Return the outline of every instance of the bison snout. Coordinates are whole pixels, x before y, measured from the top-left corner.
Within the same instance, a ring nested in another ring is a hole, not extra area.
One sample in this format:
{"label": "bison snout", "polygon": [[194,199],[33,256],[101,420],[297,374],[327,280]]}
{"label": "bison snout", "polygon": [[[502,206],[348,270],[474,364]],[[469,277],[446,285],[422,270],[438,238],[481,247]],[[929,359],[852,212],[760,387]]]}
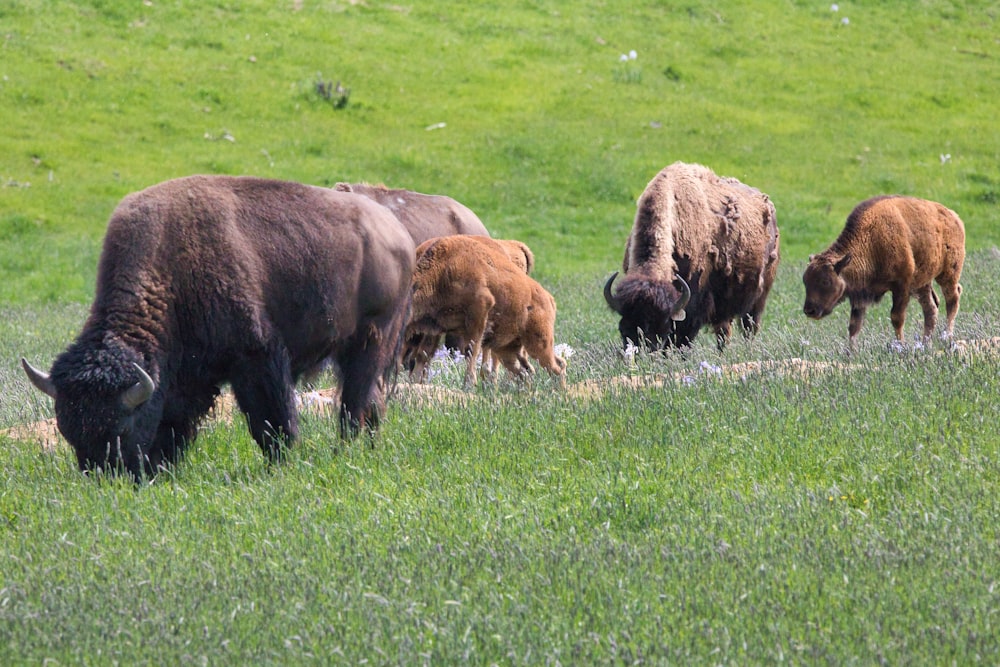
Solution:
{"label": "bison snout", "polygon": [[825,314],[822,309],[818,306],[814,304],[806,303],[803,309],[804,314],[808,317],[814,319],[821,319]]}

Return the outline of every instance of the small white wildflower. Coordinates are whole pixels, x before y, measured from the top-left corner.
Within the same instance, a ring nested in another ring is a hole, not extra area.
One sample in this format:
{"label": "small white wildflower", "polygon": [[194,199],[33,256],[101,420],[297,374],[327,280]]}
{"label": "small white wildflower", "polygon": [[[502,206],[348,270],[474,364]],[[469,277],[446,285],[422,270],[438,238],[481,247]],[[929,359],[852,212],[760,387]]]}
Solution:
{"label": "small white wildflower", "polygon": [[850,21],[848,17],[845,17],[841,19],[841,24],[846,26],[847,25],[851,22]]}
{"label": "small white wildflower", "polygon": [[630,362],[634,359],[636,353],[638,352],[639,348],[634,345],[631,341],[628,341],[624,349],[619,352],[625,361]]}
{"label": "small white wildflower", "polygon": [[706,361],[702,361],[700,364],[700,368],[702,372],[711,374],[720,375],[722,371],[721,367],[712,364]]}
{"label": "small white wildflower", "polygon": [[554,351],[556,355],[566,359],[570,358],[575,352],[575,351],[570,345],[566,344],[559,344],[554,347]]}
{"label": "small white wildflower", "polygon": [[628,55],[624,54],[621,54],[619,58],[620,62],[627,62],[628,60]]}
{"label": "small white wildflower", "polygon": [[693,386],[696,382],[696,378],[693,376],[687,375],[682,377],[682,384],[686,386]]}
{"label": "small white wildflower", "polygon": [[905,351],[905,345],[901,341],[897,340],[892,340],[888,347],[890,352],[901,353]]}
{"label": "small white wildflower", "polygon": [[635,49],[629,51],[628,57],[631,61],[637,59],[637,53]]}
{"label": "small white wildflower", "polygon": [[442,129],[446,127],[446,122],[438,122],[425,127],[425,131],[431,131],[439,129]]}
{"label": "small white wildflower", "polygon": [[807,347],[811,345],[810,341],[806,339],[801,339],[800,341],[800,345]]}
{"label": "small white wildflower", "polygon": [[839,5],[837,4],[832,4],[830,9],[834,12],[838,12],[839,10]]}
{"label": "small white wildflower", "polygon": [[923,341],[918,339],[914,343],[914,348],[912,348],[916,351],[924,350],[925,348]]}
{"label": "small white wildflower", "polygon": [[942,165],[945,164],[951,160],[951,155],[949,154],[941,154],[940,157],[940,161]]}

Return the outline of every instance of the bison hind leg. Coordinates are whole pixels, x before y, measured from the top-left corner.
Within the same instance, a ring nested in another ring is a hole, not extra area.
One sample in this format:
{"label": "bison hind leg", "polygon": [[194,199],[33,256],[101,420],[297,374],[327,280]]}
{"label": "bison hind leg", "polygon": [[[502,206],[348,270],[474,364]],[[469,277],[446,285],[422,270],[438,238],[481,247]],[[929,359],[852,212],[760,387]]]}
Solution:
{"label": "bison hind leg", "polygon": [[959,310],[960,299],[962,291],[962,286],[954,279],[947,281],[938,281],[941,286],[946,306],[946,329],[944,333],[948,338],[953,335],[955,319]]}
{"label": "bison hind leg", "polygon": [[280,460],[287,443],[298,436],[298,422],[294,399],[294,386],[288,353],[282,346],[274,345],[270,351],[257,354],[243,360],[231,383],[237,405],[244,414],[252,436],[270,460]]}
{"label": "bison hind leg", "polygon": [[922,308],[924,319],[924,326],[923,339],[926,341],[930,340],[936,327],[939,301],[933,290],[933,286],[929,283],[925,286],[920,288],[916,294],[918,301]]}
{"label": "bison hind leg", "polygon": [[337,355],[341,399],[340,414],[340,428],[342,437],[355,437],[364,429],[371,437],[376,432],[385,410],[385,397],[386,389],[397,369],[397,360],[401,349],[406,312],[401,311],[382,327],[372,322],[361,329],[362,333],[354,337],[351,343],[344,345]]}

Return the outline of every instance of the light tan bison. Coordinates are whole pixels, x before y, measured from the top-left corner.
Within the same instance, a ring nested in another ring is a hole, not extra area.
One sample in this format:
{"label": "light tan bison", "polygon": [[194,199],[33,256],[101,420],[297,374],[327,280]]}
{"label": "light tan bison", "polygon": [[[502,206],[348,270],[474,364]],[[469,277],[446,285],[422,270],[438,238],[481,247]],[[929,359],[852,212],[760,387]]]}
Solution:
{"label": "light tan bison", "polygon": [[850,301],[849,343],[851,348],[862,326],[867,306],[877,302],[889,291],[892,295],[891,318],[897,341],[902,342],[905,313],[911,295],[916,295],[924,314],[924,340],[929,339],[935,330],[939,302],[931,283],[936,280],[943,292],[947,314],[946,336],[952,336],[962,288],[959,283],[965,256],[965,235],[963,222],[955,212],[936,202],[911,197],[883,196],[864,201],[852,211],[841,234],[828,249],[811,257],[803,277],[805,293],[804,315],[814,319],[822,319],[846,298]]}
{"label": "light tan bison", "polygon": [[740,318],[746,336],[758,332],[763,310],[777,271],[779,259],[779,236],[774,207],[767,195],[735,179],[719,177],[705,166],[677,162],[665,168],[650,181],[638,202],[634,223],[626,245],[621,280],[614,291],[615,272],[604,285],[604,299],[620,317],[619,330],[624,344],[644,345],[653,350],[670,345],[688,347],[705,324],[713,327],[720,351],[729,339],[733,318]]}
{"label": "light tan bison", "polygon": [[554,327],[557,306],[552,296],[511,259],[511,246],[476,237],[458,235],[440,238],[428,245],[417,260],[413,278],[413,308],[405,339],[407,343],[403,353],[404,364],[413,370],[413,342],[421,337],[453,334],[464,343],[463,351],[467,359],[465,387],[475,386],[475,361],[480,353],[494,355],[512,375],[521,380],[533,372],[529,358],[534,358],[549,372],[560,386],[564,386],[566,362],[554,353]]}

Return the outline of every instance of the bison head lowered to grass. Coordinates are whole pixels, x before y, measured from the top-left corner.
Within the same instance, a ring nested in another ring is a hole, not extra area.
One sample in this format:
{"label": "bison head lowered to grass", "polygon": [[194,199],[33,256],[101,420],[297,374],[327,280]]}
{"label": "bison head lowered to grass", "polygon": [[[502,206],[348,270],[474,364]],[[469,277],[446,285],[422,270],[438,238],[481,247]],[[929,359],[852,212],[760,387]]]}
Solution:
{"label": "bison head lowered to grass", "polygon": [[844,299],[850,300],[849,344],[851,348],[862,326],[867,306],[878,301],[889,291],[892,295],[891,319],[897,341],[902,342],[905,313],[911,294],[916,295],[924,314],[924,338],[929,340],[935,329],[939,302],[931,283],[936,280],[941,287],[946,301],[947,322],[945,336],[952,336],[962,289],[959,283],[965,256],[965,235],[963,223],[955,212],[938,203],[912,197],[882,196],[859,203],[848,217],[845,227],[834,243],[821,253],[811,256],[803,277],[805,292],[804,315],[814,319],[824,318]]}
{"label": "bison head lowered to grass", "polygon": [[650,181],[639,200],[635,220],[626,245],[621,279],[616,291],[613,286],[618,273],[614,273],[605,284],[604,297],[609,306],[621,316],[619,328],[624,346],[642,344],[652,349],[689,345],[703,326],[713,326],[720,351],[730,337],[732,319],[739,317],[747,336],[758,332],[767,297],[774,281],[779,260],[779,237],[774,207],[767,195],[732,178],[721,178],[704,166],[677,162],[665,168]]}
{"label": "bison head lowered to grass", "polygon": [[409,308],[415,245],[403,227],[386,209],[361,196],[287,182],[244,177],[196,176],[163,183],[125,197],[110,219],[99,265],[95,300],[81,334],[46,373],[22,361],[31,382],[54,399],[59,430],[74,448],[81,470],[124,470],[137,479],[177,460],[186,444],[195,437],[199,419],[211,408],[222,384],[229,382],[253,436],[268,456],[278,458],[285,443],[297,435],[294,381],[330,360],[338,371],[341,391],[340,424],[345,435],[376,427],[384,406],[383,379],[394,367]]}

